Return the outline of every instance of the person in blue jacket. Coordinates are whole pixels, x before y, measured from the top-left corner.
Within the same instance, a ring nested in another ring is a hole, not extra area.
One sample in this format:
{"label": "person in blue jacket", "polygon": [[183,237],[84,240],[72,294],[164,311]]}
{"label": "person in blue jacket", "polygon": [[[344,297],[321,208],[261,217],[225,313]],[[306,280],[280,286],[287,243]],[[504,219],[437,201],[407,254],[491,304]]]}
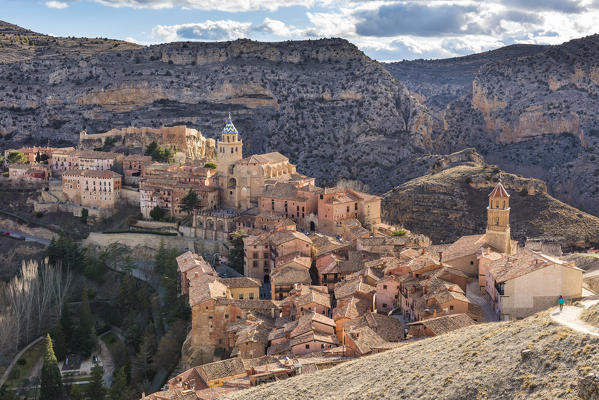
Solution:
{"label": "person in blue jacket", "polygon": [[565,301],[562,295],[561,294],[558,300],[558,303],[560,308],[560,312],[562,311]]}

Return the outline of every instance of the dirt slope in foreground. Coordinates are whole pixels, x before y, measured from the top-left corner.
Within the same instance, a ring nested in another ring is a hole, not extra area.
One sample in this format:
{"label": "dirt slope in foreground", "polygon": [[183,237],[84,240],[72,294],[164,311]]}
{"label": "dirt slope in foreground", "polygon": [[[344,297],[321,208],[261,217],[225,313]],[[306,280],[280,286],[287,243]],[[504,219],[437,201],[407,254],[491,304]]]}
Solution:
{"label": "dirt slope in foreground", "polygon": [[[579,383],[587,374],[599,372],[599,339],[580,334],[552,322],[548,311],[520,321],[477,325],[445,335],[416,342],[398,349],[349,362],[333,368],[232,394],[227,399],[268,399],[283,398],[288,400],[329,399],[572,399],[579,399],[579,389],[583,387],[589,392],[586,383]],[[531,349],[532,355],[523,361],[521,351]]]}

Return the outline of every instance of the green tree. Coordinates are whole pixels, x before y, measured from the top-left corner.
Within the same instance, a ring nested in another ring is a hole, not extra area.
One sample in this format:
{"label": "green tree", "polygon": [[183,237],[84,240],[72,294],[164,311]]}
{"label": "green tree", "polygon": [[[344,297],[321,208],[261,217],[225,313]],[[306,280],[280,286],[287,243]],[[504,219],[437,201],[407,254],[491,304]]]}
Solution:
{"label": "green tree", "polygon": [[50,263],[55,265],[59,263],[65,268],[78,271],[82,270],[86,263],[86,257],[85,250],[81,248],[81,246],[68,237],[61,234],[57,240],[52,239],[52,240],[46,251]]}
{"label": "green tree", "polygon": [[83,207],[82,212],[80,219],[80,222],[83,224],[87,224],[88,216],[88,210],[84,208]]}
{"label": "green tree", "polygon": [[204,168],[207,168],[215,170],[217,169],[217,165],[215,163],[209,162],[210,163],[205,163]]}
{"label": "green tree", "polygon": [[66,343],[67,345],[67,349],[72,351],[74,347],[73,344],[73,339],[74,327],[67,301],[65,301],[62,307],[61,315],[60,320],[60,324],[64,334]]}
{"label": "green tree", "polygon": [[146,155],[152,156],[154,152],[158,149],[158,146],[156,142],[154,141],[153,141],[147,146],[145,154]]}
{"label": "green tree", "polygon": [[230,234],[229,241],[230,244],[229,249],[229,260],[231,267],[237,271],[242,274],[244,273],[244,248],[243,239],[248,236],[245,232],[241,231],[237,231]]}
{"label": "green tree", "polygon": [[111,400],[121,400],[128,397],[129,390],[127,386],[127,375],[124,365],[116,373],[114,377],[114,381],[111,387],[108,392],[108,398]]}
{"label": "green tree", "polygon": [[45,349],[41,374],[41,379],[40,400],[53,400],[60,399],[63,391],[63,387],[60,370],[59,371],[57,360],[53,348],[52,339],[48,333],[45,340]]}
{"label": "green tree", "polygon": [[61,361],[65,360],[68,352],[67,343],[65,335],[61,325],[61,322],[59,321],[51,336],[52,336],[55,354],[57,359]]}
{"label": "green tree", "polygon": [[69,395],[70,400],[84,400],[85,396],[82,389],[80,385],[73,384],[71,387]]}
{"label": "green tree", "polygon": [[100,365],[95,365],[91,370],[91,379],[85,391],[87,398],[91,400],[104,400],[106,395],[106,390],[103,384],[102,377],[103,379],[103,369]]}
{"label": "green tree", "polygon": [[7,162],[10,164],[23,164],[28,162],[27,158],[23,153],[14,151],[16,152],[10,152],[7,157]]}
{"label": "green tree", "polygon": [[165,216],[166,214],[165,210],[164,210],[157,205],[150,211],[150,216],[153,220],[157,221],[161,221]]}
{"label": "green tree", "polygon": [[161,286],[165,289],[164,298],[164,304],[169,307],[175,305],[178,297],[179,282],[180,280],[177,269],[178,267],[176,259],[180,254],[178,250],[174,249],[169,249],[166,255],[166,258],[163,267],[163,273],[161,279]]}
{"label": "green tree", "polygon": [[189,214],[201,207],[201,201],[194,190],[191,187],[188,192],[181,200],[181,210]]}
{"label": "green tree", "polygon": [[162,238],[159,245],[159,248],[156,253],[154,259],[154,271],[162,275],[164,271],[164,267],[167,261],[168,255],[168,251],[165,246],[165,242]]}
{"label": "green tree", "polygon": [[88,297],[87,289],[84,287],[82,292],[80,310],[79,324],[76,333],[76,341],[78,344],[77,348],[79,353],[86,357],[90,356],[95,344],[95,336],[92,315]]}

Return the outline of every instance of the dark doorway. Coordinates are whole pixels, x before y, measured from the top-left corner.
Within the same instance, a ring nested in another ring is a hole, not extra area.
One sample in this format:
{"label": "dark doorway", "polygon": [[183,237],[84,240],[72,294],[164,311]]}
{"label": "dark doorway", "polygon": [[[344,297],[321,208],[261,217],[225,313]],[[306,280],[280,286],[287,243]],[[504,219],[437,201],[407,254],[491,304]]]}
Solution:
{"label": "dark doorway", "polygon": [[315,231],[315,224],[312,220],[310,223],[310,231]]}

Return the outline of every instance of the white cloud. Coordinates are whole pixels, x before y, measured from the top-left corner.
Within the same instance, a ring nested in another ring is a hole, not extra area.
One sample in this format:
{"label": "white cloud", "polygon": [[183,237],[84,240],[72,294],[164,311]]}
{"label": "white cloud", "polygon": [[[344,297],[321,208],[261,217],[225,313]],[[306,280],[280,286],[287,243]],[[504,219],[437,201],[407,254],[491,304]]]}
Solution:
{"label": "white cloud", "polygon": [[198,23],[192,23],[172,25],[157,25],[152,30],[152,36],[157,40],[165,42],[182,41],[190,40],[213,41],[234,40],[240,38],[244,38],[251,37],[255,35],[263,35],[267,38],[292,39],[300,39],[306,37],[306,32],[291,25],[287,25],[282,21],[266,18],[259,24],[255,24],[248,22],[240,22],[232,20],[208,20]]}
{"label": "white cloud", "polygon": [[265,10],[274,11],[281,7],[301,6],[308,7],[312,7],[317,0],[93,0],[103,5],[114,7],[146,8],[157,9],[180,7],[184,9],[214,10],[228,12],[243,12],[257,10]]}
{"label": "white cloud", "polygon": [[63,9],[68,7],[69,6],[67,3],[59,1],[46,1],[45,3],[46,7],[50,8],[59,9]]}
{"label": "white cloud", "polygon": [[208,20],[201,23],[191,23],[175,25],[158,25],[152,29],[152,35],[160,40],[168,42],[184,40],[200,40],[207,41],[230,40],[247,37],[251,29],[252,23],[239,22],[230,20],[222,20],[214,21]]}

